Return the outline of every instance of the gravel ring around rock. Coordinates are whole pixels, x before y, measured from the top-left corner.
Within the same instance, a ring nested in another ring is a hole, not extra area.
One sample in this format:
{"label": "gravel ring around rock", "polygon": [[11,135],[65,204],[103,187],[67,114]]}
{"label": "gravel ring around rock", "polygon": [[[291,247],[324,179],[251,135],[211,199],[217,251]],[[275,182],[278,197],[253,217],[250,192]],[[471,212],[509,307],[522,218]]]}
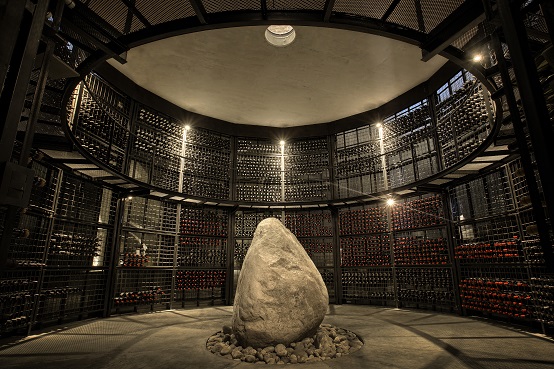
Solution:
{"label": "gravel ring around rock", "polygon": [[209,337],[206,343],[207,350],[218,356],[232,360],[260,364],[292,364],[322,361],[339,358],[359,350],[364,344],[363,340],[356,334],[345,329],[322,323],[314,336],[306,338],[299,342],[292,343],[287,346],[280,344],[263,348],[243,347],[239,345],[229,326]]}

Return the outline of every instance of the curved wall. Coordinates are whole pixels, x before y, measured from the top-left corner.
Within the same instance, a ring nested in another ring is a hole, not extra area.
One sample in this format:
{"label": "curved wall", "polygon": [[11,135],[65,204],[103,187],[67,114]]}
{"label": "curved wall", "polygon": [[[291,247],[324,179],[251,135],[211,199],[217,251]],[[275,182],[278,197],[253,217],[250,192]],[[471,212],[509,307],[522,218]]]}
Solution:
{"label": "curved wall", "polygon": [[[237,125],[185,112],[158,98],[152,98],[146,103],[131,97],[94,72],[75,87],[68,102],[67,117],[71,135],[85,155],[112,172],[149,188],[204,201],[243,203],[328,203],[336,199],[344,200],[373,196],[412,186],[430,179],[439,173],[460,164],[468,155],[472,154],[491,132],[494,124],[494,106],[488,93],[474,76],[465,71],[454,73],[449,65],[432,81],[435,86],[439,77],[445,82],[432,93],[426,91],[427,84],[375,111],[312,127],[297,127],[293,130]],[[126,79],[109,70],[106,75],[118,83]],[[282,139],[286,142],[282,151],[279,143]],[[450,79],[443,77],[446,71],[450,72]],[[169,109],[161,111],[150,106]]]}

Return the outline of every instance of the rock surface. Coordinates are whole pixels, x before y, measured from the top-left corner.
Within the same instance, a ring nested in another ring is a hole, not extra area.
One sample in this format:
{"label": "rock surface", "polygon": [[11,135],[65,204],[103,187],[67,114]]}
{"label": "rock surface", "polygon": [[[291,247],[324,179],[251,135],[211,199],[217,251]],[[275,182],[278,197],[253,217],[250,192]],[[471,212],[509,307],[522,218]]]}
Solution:
{"label": "rock surface", "polygon": [[319,328],[314,336],[306,338],[299,342],[293,342],[287,346],[281,344],[255,349],[251,346],[244,348],[238,344],[234,334],[230,335],[229,339],[226,339],[226,334],[219,332],[209,338],[206,345],[208,350],[214,354],[232,360],[261,364],[268,364],[289,363],[293,364],[327,360],[341,357],[357,351],[363,346],[363,342],[352,332],[326,324],[322,324]]}
{"label": "rock surface", "polygon": [[292,233],[277,218],[268,218],[259,223],[250,247],[244,260],[238,282],[233,311],[232,330],[240,345],[257,348],[282,344],[286,345],[314,335],[325,315],[328,304],[328,292],[319,272],[305,250]]}

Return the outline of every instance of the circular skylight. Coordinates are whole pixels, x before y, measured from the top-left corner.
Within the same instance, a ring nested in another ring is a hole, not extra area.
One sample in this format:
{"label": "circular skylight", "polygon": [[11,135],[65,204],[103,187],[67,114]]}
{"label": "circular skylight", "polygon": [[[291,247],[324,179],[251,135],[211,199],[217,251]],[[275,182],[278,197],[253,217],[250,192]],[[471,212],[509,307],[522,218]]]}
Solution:
{"label": "circular skylight", "polygon": [[283,47],[288,45],[292,43],[296,36],[295,31],[293,27],[289,25],[271,25],[266,29],[265,33],[265,37],[268,42],[272,45],[278,47]]}

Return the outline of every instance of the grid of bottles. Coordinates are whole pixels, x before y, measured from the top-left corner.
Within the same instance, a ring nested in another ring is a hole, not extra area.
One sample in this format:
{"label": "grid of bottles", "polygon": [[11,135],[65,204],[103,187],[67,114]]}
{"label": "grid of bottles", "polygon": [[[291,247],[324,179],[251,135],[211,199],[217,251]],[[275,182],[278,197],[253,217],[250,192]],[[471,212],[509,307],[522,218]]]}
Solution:
{"label": "grid of bottles", "polygon": [[217,199],[230,199],[231,157],[231,140],[229,136],[224,135],[206,130],[195,128],[187,131],[185,143],[183,149],[183,183],[181,192],[201,197]]}
{"label": "grid of bottles", "polygon": [[225,288],[227,281],[226,270],[211,270],[177,270],[175,278],[175,284],[174,299],[181,302],[181,307],[200,306],[207,305],[212,306],[225,304],[226,300],[225,292]]}
{"label": "grid of bottles", "polygon": [[442,197],[434,194],[407,198],[390,205],[383,203],[362,205],[339,209],[339,244],[341,255],[341,267],[343,300],[347,302],[435,308],[456,309],[455,294],[452,271],[452,265],[444,220]]}
{"label": "grid of bottles", "polygon": [[164,309],[169,309],[170,305],[173,274],[171,269],[124,268],[118,270],[115,283],[116,287],[113,299],[113,308],[116,313],[127,311],[131,309],[134,311],[152,311]]}
{"label": "grid of bottles", "polygon": [[[35,152],[29,165],[35,172],[36,176],[29,206],[18,211],[8,250],[6,267],[0,271],[0,335],[18,331],[27,331],[47,323],[60,323],[69,319],[78,319],[101,314],[104,308],[105,294],[110,257],[109,244],[113,236],[113,217],[116,209],[112,191],[60,170],[43,161]],[[6,214],[6,209],[2,209],[2,215]]]}
{"label": "grid of bottles", "polygon": [[548,326],[554,326],[552,282],[552,275],[546,273],[542,247],[539,241],[529,201],[526,183],[520,161],[516,160],[486,175],[450,189],[450,199],[453,219],[457,221],[456,232],[455,256],[461,271],[460,290],[462,305],[467,311],[480,313],[497,317],[512,318],[528,321],[536,321]]}
{"label": "grid of bottles", "polygon": [[227,264],[227,254],[228,212],[224,210],[195,207],[182,206],[180,219],[179,246],[177,261],[177,267],[195,267],[226,268]]}
{"label": "grid of bottles", "polygon": [[392,268],[353,268],[351,269],[345,269],[341,271],[341,277],[343,301],[347,303],[360,304],[385,305],[394,306],[395,302],[396,291]]}
{"label": "grid of bottles", "polygon": [[173,118],[124,96],[95,74],[91,74],[78,86],[69,102],[69,123],[77,139],[98,160],[135,179],[163,189],[208,199],[233,200],[248,202],[305,202],[362,197],[411,184],[429,177],[467,157],[489,135],[495,112],[488,93],[469,71],[461,71],[431,96],[375,123],[325,137],[298,139],[281,143],[271,139],[231,137],[196,127],[189,127]]}
{"label": "grid of bottles", "polygon": [[366,126],[336,134],[334,138],[335,142],[334,159],[335,180],[336,184],[336,197],[341,198],[358,197],[368,193],[373,193],[386,190],[388,185],[385,179],[386,173],[383,172],[384,165],[382,153],[382,142],[379,128],[375,125],[370,126]]}
{"label": "grid of bottles", "polygon": [[129,158],[129,176],[150,183],[158,187],[174,191],[179,191],[179,176],[181,161],[181,154],[184,128],[174,119],[141,104],[136,104],[132,139],[130,143]]}
{"label": "grid of bottles", "polygon": [[438,155],[435,142],[435,131],[431,115],[429,101],[425,99],[385,119],[382,125],[383,149],[385,156],[388,184],[389,188],[396,188],[428,177],[438,172]]}
{"label": "grid of bottles", "polygon": [[470,73],[461,71],[437,91],[437,132],[442,154],[444,167],[447,168],[455,164],[474,151],[486,138],[489,134],[492,126],[493,115],[492,106],[489,94],[477,80]]}
{"label": "grid of bottles", "polygon": [[77,138],[90,155],[113,169],[124,172],[125,154],[129,138],[131,99],[113,88],[105,81],[94,74],[89,74],[76,89],[69,102],[72,109],[69,110],[69,124]]}
{"label": "grid of bottles", "polygon": [[151,198],[129,196],[120,200],[123,211],[123,219],[121,233],[118,244],[117,265],[113,300],[111,305],[115,312],[124,312],[132,309],[136,311],[164,309],[170,306],[171,290],[171,282],[174,266],[176,242],[178,204]]}
{"label": "grid of bottles", "polygon": [[77,86],[68,103],[68,122],[75,136],[86,151],[98,161],[132,178],[166,190],[180,192],[199,197],[218,199],[230,199],[230,136],[195,127],[191,129],[183,123],[165,114],[140,103],[135,102],[115,89],[96,74],[90,74]]}
{"label": "grid of bottles", "polygon": [[236,153],[236,199],[240,201],[271,202],[279,202],[284,200],[282,190],[284,187],[283,179],[281,147],[278,142],[273,142],[269,140],[261,140],[240,138],[237,140]]}
{"label": "grid of bottles", "polygon": [[329,153],[327,137],[293,141],[284,143],[285,199],[286,202],[319,200],[326,200],[331,198],[330,187]]}

